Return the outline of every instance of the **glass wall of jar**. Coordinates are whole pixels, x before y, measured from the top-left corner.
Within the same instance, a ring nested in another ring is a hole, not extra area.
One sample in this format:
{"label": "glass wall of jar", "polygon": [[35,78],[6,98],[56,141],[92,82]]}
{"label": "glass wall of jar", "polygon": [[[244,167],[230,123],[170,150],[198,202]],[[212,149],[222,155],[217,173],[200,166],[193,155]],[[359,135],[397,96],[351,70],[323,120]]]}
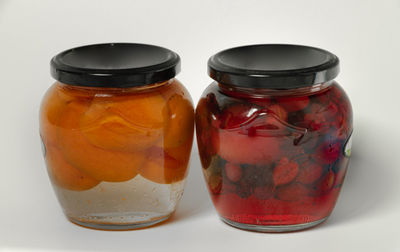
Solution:
{"label": "glass wall of jar", "polygon": [[350,156],[352,125],[352,111],[350,102],[344,91],[334,79],[339,71],[339,62],[336,56],[326,51],[310,47],[290,45],[255,45],[229,49],[212,56],[208,63],[209,75],[215,80],[204,92],[196,108],[196,126],[198,145],[204,175],[213,203],[222,220],[233,226],[244,229],[271,232],[293,231],[312,227],[324,221],[330,214],[338,197],[345,175]]}
{"label": "glass wall of jar", "polygon": [[183,192],[193,138],[194,124],[194,112],[190,95],[180,82],[173,77],[180,71],[180,60],[177,54],[165,48],[141,44],[103,44],[80,47],[65,51],[54,57],[51,62],[51,74],[58,81],[51,86],[43,98],[40,113],[40,134],[43,144],[44,155],[50,180],[66,216],[71,222],[88,227],[102,229],[130,229],[152,225],[167,219],[174,212]]}

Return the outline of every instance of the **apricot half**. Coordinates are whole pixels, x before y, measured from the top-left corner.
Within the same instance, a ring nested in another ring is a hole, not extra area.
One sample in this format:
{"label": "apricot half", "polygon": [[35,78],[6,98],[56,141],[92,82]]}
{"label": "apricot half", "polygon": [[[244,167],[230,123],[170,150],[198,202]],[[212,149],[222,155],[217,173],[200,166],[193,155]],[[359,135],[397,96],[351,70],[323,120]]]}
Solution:
{"label": "apricot half", "polygon": [[148,148],[161,138],[166,118],[165,113],[166,102],[160,94],[156,93],[144,93],[132,95],[101,98],[94,98],[87,111],[84,112],[80,120],[79,125],[83,134],[89,142],[97,147],[109,150],[118,151],[140,151]]}
{"label": "apricot half", "polygon": [[193,138],[194,120],[194,111],[192,103],[179,94],[175,94],[168,99],[167,106],[169,119],[164,132],[164,148],[176,147],[180,146],[184,143]]}
{"label": "apricot half", "polygon": [[59,126],[57,132],[60,147],[67,160],[83,172],[98,180],[113,182],[126,181],[131,179],[137,175],[138,168],[142,165],[145,159],[144,153],[140,152],[131,153],[107,150],[98,147],[90,143],[81,131],[79,122],[89,107],[89,103],[85,102],[73,101],[66,107],[59,121]]}
{"label": "apricot half", "polygon": [[40,134],[44,143],[46,146],[51,145],[56,145],[57,141],[57,137],[56,130],[58,121],[62,112],[66,108],[67,103],[59,97],[59,88],[58,84],[54,84],[47,92],[44,97],[41,105],[40,112]]}
{"label": "apricot half", "polygon": [[168,147],[164,148],[164,150],[168,155],[177,160],[180,162],[186,163],[189,161],[190,157],[191,150],[192,146],[192,138],[189,139],[184,143],[179,146],[175,147]]}
{"label": "apricot half", "polygon": [[72,165],[65,160],[60,150],[53,146],[49,144],[46,148],[46,157],[45,157],[50,177],[55,184],[61,187],[66,189],[78,191],[87,190],[97,185],[99,181],[94,179],[86,174],[82,172],[77,169]]}
{"label": "apricot half", "polygon": [[179,161],[167,154],[162,148],[156,147],[151,147],[148,151],[146,162],[140,171],[140,175],[156,183],[165,184],[169,184],[175,182],[180,181],[186,177],[187,171],[187,161],[185,162]]}

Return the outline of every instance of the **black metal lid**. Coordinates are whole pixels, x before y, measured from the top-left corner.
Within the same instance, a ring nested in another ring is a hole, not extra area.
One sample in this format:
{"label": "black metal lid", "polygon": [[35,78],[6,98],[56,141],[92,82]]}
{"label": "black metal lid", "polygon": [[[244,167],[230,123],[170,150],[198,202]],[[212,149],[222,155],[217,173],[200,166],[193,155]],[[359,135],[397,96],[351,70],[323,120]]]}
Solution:
{"label": "black metal lid", "polygon": [[165,48],[152,45],[129,43],[108,43],[102,44],[88,45],[67,50],[56,55],[51,61],[51,75],[57,80],[66,84],[81,86],[98,87],[118,87],[122,88],[145,85],[164,81],[173,78],[180,70],[180,57],[174,52]]}
{"label": "black metal lid", "polygon": [[211,57],[208,62],[208,70],[209,76],[218,82],[224,84],[241,87],[276,89],[289,89],[303,87],[325,82],[333,79],[339,74],[339,59],[333,54],[327,51],[317,48],[299,45],[281,44],[261,44],[259,45],[252,45],[233,48],[222,51]]}

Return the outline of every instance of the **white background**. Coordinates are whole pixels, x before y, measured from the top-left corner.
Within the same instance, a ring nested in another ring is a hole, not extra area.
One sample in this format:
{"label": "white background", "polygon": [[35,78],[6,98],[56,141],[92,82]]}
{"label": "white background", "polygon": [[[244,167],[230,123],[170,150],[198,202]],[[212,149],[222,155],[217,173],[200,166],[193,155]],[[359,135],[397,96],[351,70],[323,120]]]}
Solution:
{"label": "white background", "polygon": [[[399,118],[400,98],[400,0],[330,0],[284,1],[227,0],[109,1],[15,1],[0,0],[0,102],[1,110],[0,133],[1,172],[0,179],[0,250],[9,251],[114,251],[118,250],[141,251],[337,251],[400,251],[399,231],[400,221],[400,122]],[[49,59],[60,51],[76,46],[102,42],[136,42],[160,45],[176,51],[182,57],[182,71],[178,76],[191,93],[195,103],[211,80],[206,73],[206,63],[209,56],[225,48],[246,44],[263,43],[295,43],[321,47],[336,53],[341,60],[341,71],[338,80],[347,92],[353,104],[355,129],[352,160],[342,193],[333,214],[327,222],[313,229],[301,232],[281,234],[263,234],[238,230],[224,224],[219,220],[208,196],[202,175],[196,145],[193,151],[189,178],[184,196],[174,217],[166,223],[149,229],[122,232],[96,231],[75,226],[65,219],[49,183],[41,153],[38,132],[38,111],[41,98],[53,81],[49,73]]]}

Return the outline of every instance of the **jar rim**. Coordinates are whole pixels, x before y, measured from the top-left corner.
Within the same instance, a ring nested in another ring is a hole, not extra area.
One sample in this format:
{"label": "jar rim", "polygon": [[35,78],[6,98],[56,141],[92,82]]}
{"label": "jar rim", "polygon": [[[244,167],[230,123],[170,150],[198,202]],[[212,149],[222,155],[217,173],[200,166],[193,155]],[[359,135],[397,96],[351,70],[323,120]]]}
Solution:
{"label": "jar rim", "polygon": [[78,86],[114,88],[126,88],[151,84],[165,81],[175,77],[180,71],[180,58],[178,54],[168,49],[154,45],[134,43],[105,43],[103,44],[94,44],[73,48],[62,52],[53,57],[50,63],[51,74],[54,79],[65,84]]}
{"label": "jar rim", "polygon": [[285,89],[290,89],[310,86],[321,83],[333,80],[339,73],[339,60],[337,56],[323,49],[308,46],[288,44],[257,44],[230,48],[222,51],[212,56],[208,61],[208,73],[210,77],[218,82],[234,86],[254,88]]}

